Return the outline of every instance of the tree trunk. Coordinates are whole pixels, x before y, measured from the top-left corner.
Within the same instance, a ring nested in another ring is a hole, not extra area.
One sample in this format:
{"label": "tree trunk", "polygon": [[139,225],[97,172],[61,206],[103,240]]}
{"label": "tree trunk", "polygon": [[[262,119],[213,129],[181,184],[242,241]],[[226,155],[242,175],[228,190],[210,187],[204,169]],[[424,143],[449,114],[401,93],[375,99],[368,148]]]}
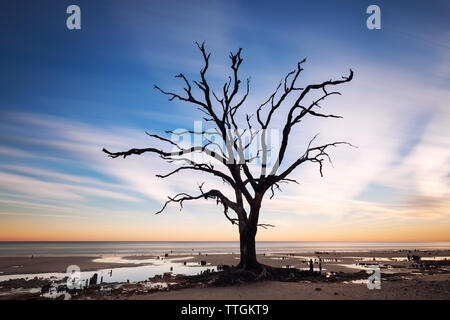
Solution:
{"label": "tree trunk", "polygon": [[241,224],[239,228],[240,236],[240,262],[238,267],[247,270],[252,270],[257,269],[261,266],[256,259],[256,255],[255,238],[257,230],[257,223],[248,222],[244,224]]}

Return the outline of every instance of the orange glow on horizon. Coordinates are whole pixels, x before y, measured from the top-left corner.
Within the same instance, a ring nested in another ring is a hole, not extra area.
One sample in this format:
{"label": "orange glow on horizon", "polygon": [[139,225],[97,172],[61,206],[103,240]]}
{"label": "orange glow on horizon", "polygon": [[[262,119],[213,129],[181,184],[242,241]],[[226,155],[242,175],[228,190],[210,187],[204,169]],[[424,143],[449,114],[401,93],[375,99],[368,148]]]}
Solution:
{"label": "orange glow on horizon", "polygon": [[[208,228],[204,230],[200,226],[181,232],[179,226],[156,228],[137,226],[126,228],[122,226],[107,226],[102,228],[77,226],[31,225],[9,223],[0,225],[0,241],[239,241],[238,231],[231,226],[225,228],[220,223],[215,230]],[[337,227],[327,226],[323,228],[308,228],[308,230],[301,230],[300,228],[288,227],[275,228],[267,230],[263,229],[258,229],[257,241],[369,241],[432,241],[441,242],[450,241],[450,228],[449,223],[434,224],[415,226],[392,227],[387,229],[372,229],[359,226]]]}

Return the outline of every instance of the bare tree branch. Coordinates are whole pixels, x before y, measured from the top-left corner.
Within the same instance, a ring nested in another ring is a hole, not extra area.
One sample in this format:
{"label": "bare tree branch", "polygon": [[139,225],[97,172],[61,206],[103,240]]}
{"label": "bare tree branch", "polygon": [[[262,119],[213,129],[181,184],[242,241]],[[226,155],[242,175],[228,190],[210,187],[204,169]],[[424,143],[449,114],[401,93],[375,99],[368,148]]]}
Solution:
{"label": "bare tree branch", "polygon": [[347,142],[335,142],[322,145],[314,147],[309,147],[316,138],[317,136],[316,134],[311,140],[308,145],[307,149],[302,157],[298,159],[293,163],[282,173],[278,176],[276,178],[277,181],[282,180],[287,180],[287,176],[295,169],[301,164],[308,161],[319,164],[319,168],[320,174],[323,178],[323,171],[322,173],[324,159],[328,159],[332,164],[330,155],[325,150],[330,147],[335,147],[339,145],[347,145],[352,147],[356,147],[351,144]]}
{"label": "bare tree branch", "polygon": [[[288,144],[289,137],[292,127],[302,119],[306,114],[317,115],[310,112],[313,107],[317,105],[318,102],[335,93],[328,93],[326,90],[326,86],[334,86],[348,82],[352,80],[353,76],[353,72],[350,68],[350,73],[348,77],[342,77],[342,80],[331,80],[323,82],[319,84],[309,85],[303,90],[302,90],[300,95],[290,109],[288,114],[287,119],[282,132],[282,140],[276,163],[271,172],[270,175],[274,175],[283,161]],[[312,103],[308,108],[302,110],[302,112],[298,116],[294,117],[293,115],[296,109],[300,108],[300,103],[309,92],[317,89],[321,89],[324,91],[324,95],[318,100]],[[318,116],[324,116],[323,114]]]}
{"label": "bare tree branch", "polygon": [[[321,104],[331,95],[341,95],[336,91],[327,91],[331,88],[353,80],[353,72],[350,68],[349,76],[336,80],[330,80],[300,88],[297,83],[301,75],[306,58],[298,62],[295,69],[287,73],[270,96],[256,110],[256,124],[258,130],[254,129],[252,122],[253,115],[245,114],[246,129],[239,128],[238,117],[240,108],[247,100],[250,90],[250,78],[246,80],[245,88],[241,91],[241,81],[239,77],[239,70],[243,61],[241,48],[229,54],[231,74],[221,88],[222,93],[217,94],[210,87],[207,78],[211,54],[206,51],[204,43],[196,43],[203,60],[203,66],[200,70],[199,79],[195,80],[188,79],[182,72],[175,76],[185,83],[181,94],[164,90],[155,84],[156,90],[169,97],[169,101],[179,100],[190,104],[202,112],[203,120],[211,125],[213,129],[201,130],[165,131],[177,137],[184,134],[202,135],[201,145],[185,148],[168,138],[146,132],[148,136],[169,144],[176,150],[171,152],[152,147],[146,148],[135,148],[119,152],[111,152],[104,148],[103,151],[112,158],[151,153],[158,155],[167,162],[179,164],[177,168],[165,174],[157,174],[158,178],[166,178],[187,170],[207,173],[218,178],[231,187],[235,197],[234,201],[225,196],[223,192],[215,189],[203,192],[203,184],[199,186],[200,194],[179,193],[167,200],[162,208],[157,214],[163,212],[170,203],[178,203],[182,209],[184,201],[193,201],[201,199],[215,199],[217,204],[223,205],[225,217],[234,225],[238,225],[242,243],[242,237],[255,238],[257,227],[268,228],[274,225],[258,222],[262,203],[265,193],[270,189],[270,199],[274,198],[276,189],[281,192],[280,183],[299,183],[288,176],[303,163],[308,162],[317,163],[322,177],[323,161],[330,161],[329,148],[341,145],[353,146],[347,142],[340,141],[312,147],[316,135],[309,143],[305,152],[282,172],[277,173],[284,160],[292,128],[299,123],[307,116],[326,118],[341,118],[341,116],[321,112]],[[276,112],[289,102],[288,109],[282,132],[280,149],[276,151],[276,163],[268,174],[267,161],[270,150],[267,141],[267,133]],[[208,163],[198,163],[185,156],[195,152],[202,153],[219,162],[220,170],[215,168],[212,160]],[[254,177],[248,164],[256,159],[262,159],[259,176]],[[310,104],[305,101],[310,92],[320,92]],[[250,147],[257,143],[256,137],[260,137],[261,147],[257,146],[256,154]],[[229,208],[236,213],[237,219],[229,216]],[[244,252],[254,252],[254,240],[253,247]]]}
{"label": "bare tree branch", "polygon": [[179,193],[172,197],[168,197],[168,199],[165,203],[161,210],[155,213],[158,214],[163,212],[166,208],[168,204],[173,203],[179,203],[180,207],[180,211],[183,207],[183,201],[189,201],[201,199],[216,199],[217,203],[222,205],[224,209],[224,214],[229,221],[233,224],[238,224],[239,219],[231,218],[228,214],[228,208],[232,208],[239,216],[241,210],[236,203],[227,198],[223,193],[218,190],[214,189],[210,190],[207,192],[203,192],[201,184],[199,187],[201,193],[196,196],[192,196],[186,193]]}

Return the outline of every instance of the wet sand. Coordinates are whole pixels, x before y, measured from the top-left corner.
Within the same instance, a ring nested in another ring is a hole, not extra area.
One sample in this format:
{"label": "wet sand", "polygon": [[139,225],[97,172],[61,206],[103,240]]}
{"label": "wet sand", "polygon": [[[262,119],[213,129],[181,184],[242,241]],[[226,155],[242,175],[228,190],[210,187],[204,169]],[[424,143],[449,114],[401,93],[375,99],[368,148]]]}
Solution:
{"label": "wet sand", "polygon": [[[154,292],[150,294],[126,294],[119,297],[113,296],[94,297],[100,299],[137,299],[144,300],[148,299],[163,300],[168,299],[191,300],[224,300],[231,299],[262,300],[266,299],[295,300],[333,299],[331,300],[350,299],[450,299],[450,266],[446,264],[437,270],[427,270],[421,269],[420,264],[407,260],[408,254],[421,256],[425,263],[429,261],[450,260],[450,250],[419,251],[397,250],[387,250],[385,251],[335,252],[315,252],[258,254],[258,261],[265,264],[276,267],[291,266],[298,268],[307,268],[309,259],[314,259],[314,270],[318,271],[318,263],[320,259],[324,273],[336,273],[353,274],[363,271],[367,265],[376,265],[380,267],[382,276],[381,289],[368,290],[366,278],[369,276],[364,274],[360,281],[324,282],[313,282],[307,281],[291,282],[265,281],[234,286],[194,288]],[[235,265],[239,263],[239,254],[196,254],[194,258],[186,261],[205,261],[214,265]],[[137,255],[133,259],[140,259]]]}
{"label": "wet sand", "polygon": [[[221,287],[200,287],[152,291],[146,287],[147,281],[127,284],[109,284],[110,287],[122,288],[117,291],[91,291],[81,297],[73,298],[104,299],[188,299],[196,300],[213,299],[358,299],[450,299],[450,250],[413,251],[403,250],[388,250],[382,251],[316,252],[291,252],[258,254],[258,262],[275,267],[286,267],[306,269],[311,258],[314,263],[314,271],[318,271],[320,260],[323,275],[357,275],[356,281],[329,281],[323,280],[290,282],[268,281]],[[66,257],[0,257],[0,275],[48,272],[65,272],[68,265],[78,265],[84,271],[91,271],[108,268],[113,268],[130,266],[134,267],[149,264],[147,260],[159,257],[147,255],[124,256],[121,258],[129,263],[98,262],[92,261],[100,256]],[[224,265],[235,266],[239,263],[239,254],[203,254],[198,252],[192,254],[160,256],[161,259],[175,259],[179,262],[196,262],[200,264],[203,260],[210,266]],[[367,276],[365,272],[367,265],[376,265],[380,267],[382,281],[380,290],[367,288]],[[407,255],[421,256],[422,262],[408,260]],[[2,299],[16,298],[12,292],[10,296],[3,294]],[[170,283],[177,280],[171,278],[159,280]]]}
{"label": "wet sand", "polygon": [[[442,277],[434,277],[404,281],[383,281],[380,290],[369,290],[365,284],[321,283],[266,281],[236,286],[220,287],[194,288],[178,290],[158,292],[145,295],[124,295],[119,299],[144,300],[233,300],[239,299],[248,300],[314,300],[318,299],[323,300],[361,299],[365,300],[372,299],[392,299],[396,300],[407,299],[450,299],[450,280],[448,276]],[[104,297],[107,299],[111,298],[116,299],[118,297]]]}
{"label": "wet sand", "polygon": [[[288,266],[298,268],[309,268],[308,262],[311,258],[314,263],[314,270],[318,270],[319,266],[318,264],[320,259],[324,271],[331,272],[355,272],[364,269],[366,265],[379,265],[381,269],[387,273],[398,272],[411,272],[410,268],[413,263],[412,261],[407,261],[407,256],[418,255],[424,259],[424,262],[442,259],[450,260],[450,250],[437,250],[419,251],[397,250],[388,250],[384,251],[369,251],[327,252],[295,252],[257,254],[257,258],[260,263],[275,267],[283,267]],[[236,266],[239,262],[239,254],[207,254],[197,253],[193,255],[169,255],[169,258],[181,258],[177,261],[184,262],[198,262],[205,261],[209,264],[214,265],[223,265]],[[153,256],[129,256],[124,258],[131,260],[136,260],[154,258]],[[182,257],[191,257],[183,261]]]}
{"label": "wet sand", "polygon": [[100,256],[83,256],[79,257],[73,256],[63,257],[59,257],[0,257],[0,275],[17,274],[31,274],[36,273],[59,272],[66,272],[68,266],[75,265],[79,266],[82,271],[94,271],[100,269],[134,266],[137,264],[102,263],[92,261]]}
{"label": "wet sand", "polygon": [[[394,269],[399,272],[410,266],[411,262],[405,261],[408,255],[418,255],[427,261],[435,259],[450,259],[450,250],[415,251],[399,250],[385,250],[387,251],[315,252],[277,253],[257,254],[258,262],[275,267],[289,266],[299,268],[307,268],[309,260],[313,258],[315,271],[318,267],[320,257],[323,270],[330,272],[349,272],[363,269],[360,265],[367,265],[376,264],[387,271]],[[102,256],[69,256],[47,257],[0,257],[0,275],[54,272],[65,272],[69,265],[78,265],[82,271],[93,271],[101,269],[138,266],[139,260],[154,259],[158,256],[150,255],[134,255],[121,257],[125,260],[132,260],[137,263],[103,262],[94,262]],[[167,260],[175,258],[179,262],[198,262],[205,261],[210,265],[223,265],[236,266],[239,262],[239,254],[211,254],[195,253],[193,254],[168,254]]]}

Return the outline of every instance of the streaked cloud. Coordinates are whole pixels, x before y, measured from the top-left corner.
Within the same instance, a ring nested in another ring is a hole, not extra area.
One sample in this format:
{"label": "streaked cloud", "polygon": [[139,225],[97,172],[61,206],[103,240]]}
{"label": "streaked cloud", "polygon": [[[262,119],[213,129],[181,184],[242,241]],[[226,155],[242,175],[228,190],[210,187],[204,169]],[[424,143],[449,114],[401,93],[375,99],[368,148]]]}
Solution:
{"label": "streaked cloud", "polygon": [[[323,112],[345,116],[340,120],[306,118],[292,134],[286,162],[295,161],[315,134],[320,133],[316,142],[349,141],[359,148],[340,147],[330,150],[334,165],[326,164],[322,179],[316,166],[308,164],[295,171],[293,176],[300,184],[282,185],[283,193],[277,191],[274,199],[265,201],[260,219],[278,226],[275,230],[259,230],[260,239],[305,240],[382,239],[450,239],[450,136],[448,127],[450,116],[448,21],[444,14],[432,17],[428,11],[386,2],[381,6],[393,14],[383,18],[383,29],[378,33],[365,30],[364,12],[352,3],[323,2],[319,3],[284,2],[276,10],[271,2],[260,1],[257,6],[242,2],[149,2],[118,3],[104,8],[91,3],[90,12],[95,17],[79,38],[71,38],[53,25],[53,19],[42,19],[39,13],[56,14],[52,5],[45,1],[32,14],[11,8],[5,11],[28,22],[25,28],[9,28],[0,66],[6,73],[1,84],[4,89],[0,102],[0,232],[4,239],[147,239],[156,240],[235,239],[237,232],[223,217],[222,210],[211,201],[187,202],[182,215],[177,206],[170,206],[165,215],[153,216],[168,196],[178,192],[197,192],[197,185],[205,181],[205,188],[225,188],[221,181],[192,171],[160,180],[154,175],[173,171],[174,165],[148,154],[120,159],[109,159],[100,149],[123,150],[131,147],[162,146],[162,142],[145,136],[144,130],[161,133],[166,129],[192,129],[193,121],[202,117],[195,109],[179,102],[171,103],[150,89],[154,81],[168,89],[181,92],[183,83],[172,76],[183,71],[190,78],[196,78],[202,65],[194,41],[205,41],[212,54],[208,76],[219,93],[229,74],[228,51],[243,47],[242,77],[251,76],[251,92],[244,111],[256,110],[300,58],[308,57],[300,81],[304,84],[342,77],[351,67],[355,72],[355,80],[339,89],[344,94],[323,104]],[[403,12],[414,15],[423,14],[424,23],[405,23]],[[287,106],[274,116],[273,129],[281,128]],[[440,0],[432,5],[448,8]]]}

